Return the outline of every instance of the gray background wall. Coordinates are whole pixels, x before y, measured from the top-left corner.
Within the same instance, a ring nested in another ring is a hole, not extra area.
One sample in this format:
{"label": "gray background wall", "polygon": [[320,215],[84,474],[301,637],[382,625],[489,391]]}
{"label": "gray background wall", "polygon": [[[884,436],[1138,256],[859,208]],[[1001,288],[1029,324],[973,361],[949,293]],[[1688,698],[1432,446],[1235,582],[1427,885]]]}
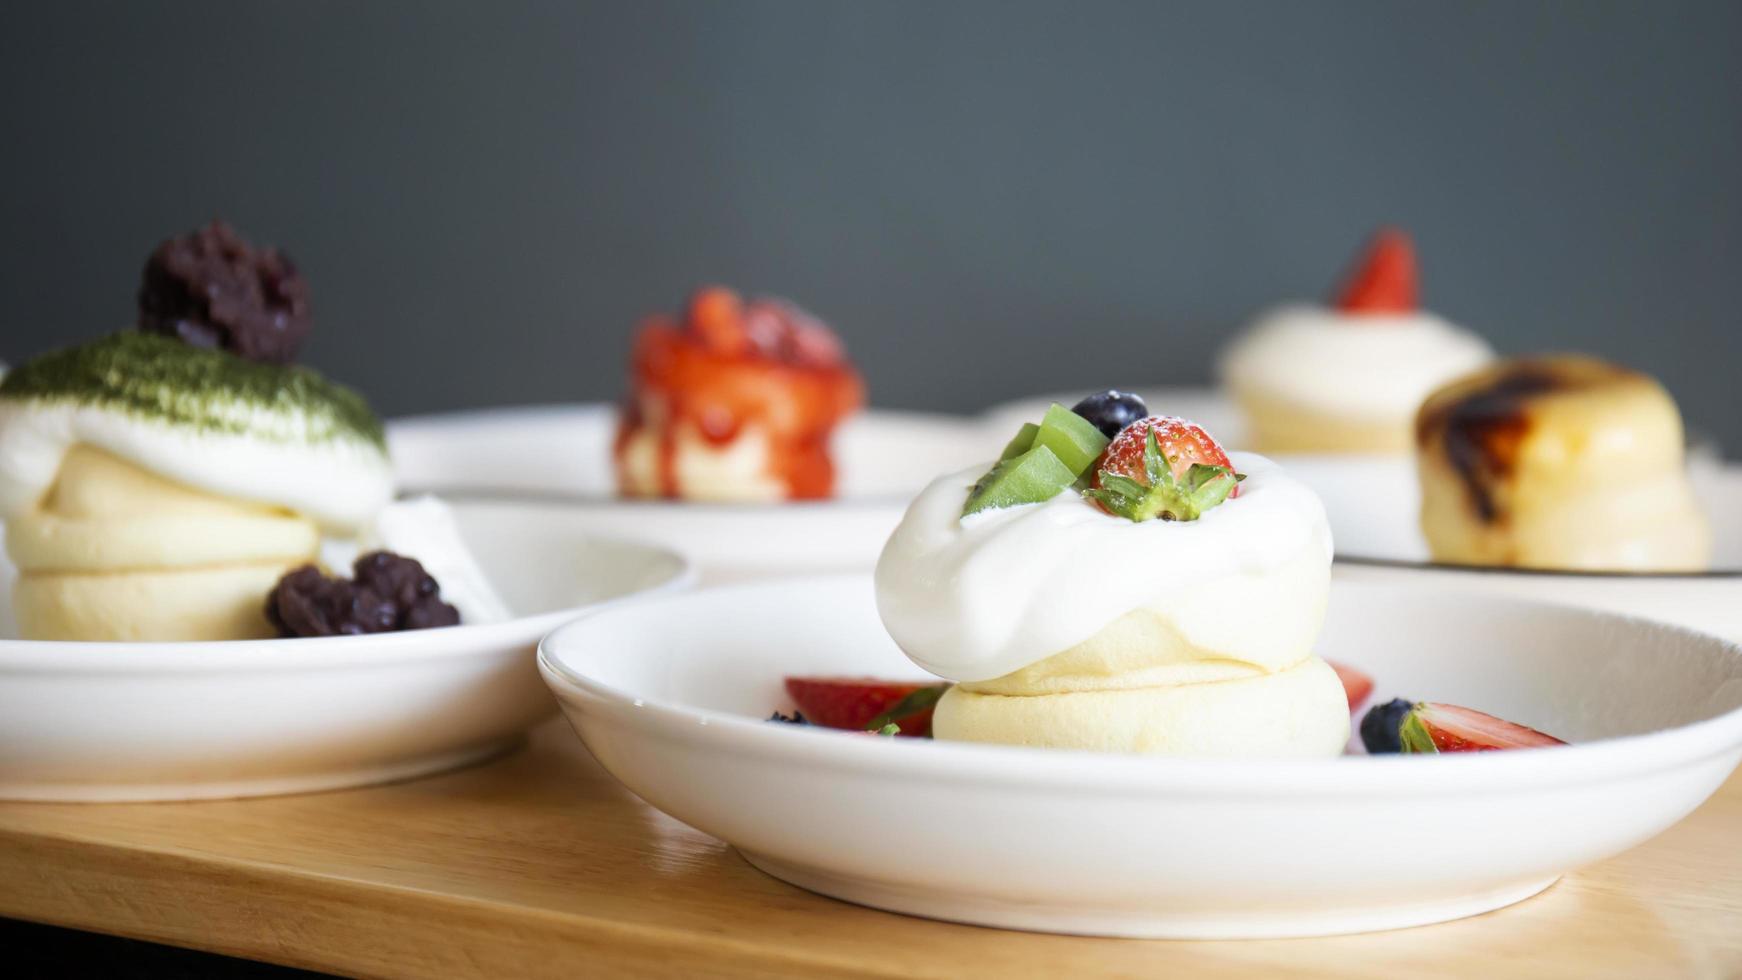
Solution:
{"label": "gray background wall", "polygon": [[311,277],[318,327],[306,359],[367,391],[384,412],[616,396],[633,321],[708,279],[791,295],[843,333],[882,405],[964,410],[1036,390],[1205,379],[1228,331],[1266,303],[1323,293],[1367,228],[1396,221],[1416,233],[1430,305],[1515,351],[1576,346],[1658,373],[1680,397],[1691,422],[1742,448],[1735,375],[1742,351],[1742,3],[1719,3],[724,3],[382,3],[12,4],[0,22],[0,360],[85,338],[129,320],[140,262],[157,240],[219,214],[293,253]]}

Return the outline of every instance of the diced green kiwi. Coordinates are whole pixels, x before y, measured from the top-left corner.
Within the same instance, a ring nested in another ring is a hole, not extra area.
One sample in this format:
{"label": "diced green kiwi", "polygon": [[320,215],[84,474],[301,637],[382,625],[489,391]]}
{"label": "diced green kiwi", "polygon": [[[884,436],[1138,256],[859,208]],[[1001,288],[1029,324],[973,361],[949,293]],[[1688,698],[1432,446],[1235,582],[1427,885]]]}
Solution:
{"label": "diced green kiwi", "polygon": [[1033,446],[1036,433],[1040,430],[1038,425],[1034,423],[1024,423],[1017,434],[1006,446],[999,457],[999,461],[1007,460],[1026,452]]}
{"label": "diced green kiwi", "polygon": [[998,463],[978,481],[970,492],[962,512],[964,517],[982,510],[1004,508],[1050,500],[1075,481],[1076,475],[1047,447],[1038,445],[1018,455]]}
{"label": "diced green kiwi", "polygon": [[1034,445],[1048,447],[1072,472],[1074,479],[1084,474],[1100,455],[1110,441],[1095,425],[1061,405],[1055,403],[1049,407],[1034,437]]}

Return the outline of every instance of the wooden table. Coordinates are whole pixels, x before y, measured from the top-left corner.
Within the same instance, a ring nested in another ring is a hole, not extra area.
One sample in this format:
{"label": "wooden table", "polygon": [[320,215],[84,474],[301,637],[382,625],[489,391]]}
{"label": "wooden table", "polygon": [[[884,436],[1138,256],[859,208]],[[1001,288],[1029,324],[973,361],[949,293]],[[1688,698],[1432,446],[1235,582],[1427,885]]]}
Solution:
{"label": "wooden table", "polygon": [[1521,905],[1465,921],[1382,934],[1315,940],[1198,943],[1093,939],[1018,933],[911,919],[818,897],[759,874],[724,845],[645,806],[602,772],[561,721],[540,727],[527,747],[493,763],[440,777],[370,789],[251,801],[114,805],[0,804],[0,914],[292,965],[360,975],[449,977],[698,975],[743,976],[1239,976],[1257,974],[1393,978],[1533,976],[1742,976],[1742,778],[1734,778],[1705,806],[1669,832],[1626,855],[1573,876]]}

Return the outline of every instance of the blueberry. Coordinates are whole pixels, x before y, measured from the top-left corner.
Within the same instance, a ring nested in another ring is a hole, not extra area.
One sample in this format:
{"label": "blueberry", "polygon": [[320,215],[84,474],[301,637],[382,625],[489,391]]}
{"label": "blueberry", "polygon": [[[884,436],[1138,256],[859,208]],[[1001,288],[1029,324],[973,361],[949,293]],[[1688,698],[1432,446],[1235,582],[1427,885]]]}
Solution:
{"label": "blueberry", "polygon": [[1413,702],[1399,698],[1383,704],[1376,705],[1368,711],[1361,721],[1359,728],[1363,744],[1369,754],[1402,753],[1401,730],[1405,718],[1414,706]]}
{"label": "blueberry", "polygon": [[1086,397],[1073,406],[1072,411],[1087,420],[1110,439],[1130,424],[1148,416],[1148,410],[1142,399],[1134,394],[1109,389]]}

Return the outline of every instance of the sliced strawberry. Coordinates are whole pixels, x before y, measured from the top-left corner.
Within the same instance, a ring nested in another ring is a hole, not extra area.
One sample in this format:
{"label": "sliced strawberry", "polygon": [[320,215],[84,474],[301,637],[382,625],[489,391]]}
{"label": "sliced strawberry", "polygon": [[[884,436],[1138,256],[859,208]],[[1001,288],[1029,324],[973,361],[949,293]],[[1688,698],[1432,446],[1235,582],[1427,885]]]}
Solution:
{"label": "sliced strawberry", "polygon": [[1412,703],[1402,698],[1369,709],[1359,726],[1362,740],[1369,754],[1465,752],[1542,747],[1567,744],[1553,736],[1468,708],[1441,703]]}
{"label": "sliced strawberry", "polygon": [[1418,309],[1418,279],[1412,243],[1406,234],[1394,228],[1381,228],[1370,240],[1358,264],[1346,280],[1336,301],[1337,308],[1344,312],[1358,314],[1407,313]]}
{"label": "sliced strawberry", "polygon": [[781,306],[773,301],[757,299],[745,303],[742,309],[743,330],[753,347],[759,352],[772,356],[779,356],[791,343],[792,327]]}
{"label": "sliced strawberry", "polygon": [[725,287],[709,286],[697,290],[689,301],[686,323],[690,331],[709,348],[722,354],[733,355],[744,353],[751,347],[752,339],[746,328],[743,303],[737,293]]}
{"label": "sliced strawberry", "polygon": [[1109,513],[1136,521],[1156,519],[1194,521],[1206,511],[1238,495],[1242,475],[1235,473],[1227,453],[1203,428],[1188,420],[1166,416],[1151,416],[1129,424],[1114,437],[1092,468],[1095,474],[1086,495]]}
{"label": "sliced strawberry", "polygon": [[[1431,741],[1434,751],[1443,752],[1484,751],[1565,745],[1564,741],[1536,730],[1471,709],[1442,703],[1423,703],[1417,705],[1412,715]],[[1421,751],[1411,748],[1412,736],[1410,721],[1405,719],[1401,737],[1406,751]]]}
{"label": "sliced strawberry", "polygon": [[788,677],[785,681],[786,690],[806,719],[813,724],[825,727],[855,731],[877,730],[891,723],[898,725],[901,735],[923,736],[929,733],[934,706],[949,684],[885,680],[861,677]]}
{"label": "sliced strawberry", "polygon": [[1327,660],[1327,662],[1337,674],[1344,687],[1350,711],[1357,709],[1370,695],[1374,686],[1372,678],[1358,670],[1341,663]]}

